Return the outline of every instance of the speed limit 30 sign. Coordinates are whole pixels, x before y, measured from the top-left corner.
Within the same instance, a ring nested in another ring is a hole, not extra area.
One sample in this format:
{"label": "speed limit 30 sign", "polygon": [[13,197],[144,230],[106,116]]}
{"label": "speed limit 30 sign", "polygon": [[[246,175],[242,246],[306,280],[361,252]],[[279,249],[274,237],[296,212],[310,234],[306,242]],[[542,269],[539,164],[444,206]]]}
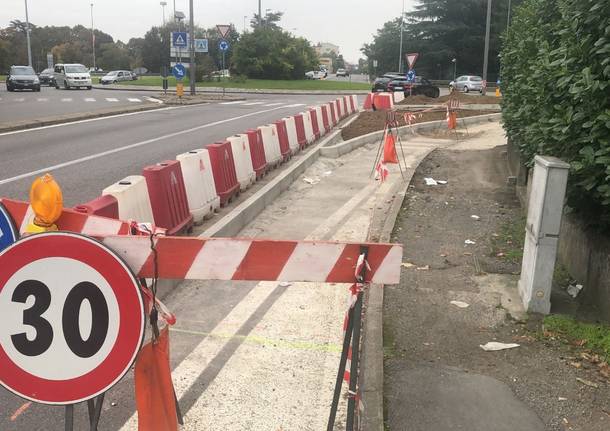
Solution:
{"label": "speed limit 30 sign", "polygon": [[71,404],[90,399],[109,389],[129,370],[142,344],[145,326],[143,302],[137,280],[125,263],[111,250],[91,238],[68,232],[50,232],[23,238],[0,253],[0,383],[15,394],[36,402],[51,404]]}

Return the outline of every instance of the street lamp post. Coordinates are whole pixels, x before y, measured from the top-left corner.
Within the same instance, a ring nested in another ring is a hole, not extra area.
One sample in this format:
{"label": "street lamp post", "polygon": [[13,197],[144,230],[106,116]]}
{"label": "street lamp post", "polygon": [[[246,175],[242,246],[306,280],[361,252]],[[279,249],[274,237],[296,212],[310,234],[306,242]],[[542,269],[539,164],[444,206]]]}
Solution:
{"label": "street lamp post", "polygon": [[163,22],[162,20],[164,27],[165,25],[165,7],[167,4],[167,2],[165,1],[161,1],[160,4],[162,6]]}
{"label": "street lamp post", "polygon": [[[490,35],[491,14],[492,0],[488,0],[487,7],[486,27],[485,40],[484,56],[483,69],[483,79],[486,83],[487,80],[488,60],[489,49]],[[486,92],[486,86],[484,86],[482,92],[483,96]]]}
{"label": "street lamp post", "polygon": [[403,38],[404,16],[404,11],[405,5],[403,0],[402,3],[402,10],[400,24],[400,37],[399,58],[399,65],[398,72],[402,74],[402,68],[403,62],[402,58],[403,46]]}
{"label": "street lamp post", "polygon": [[28,59],[28,64],[31,68],[32,64],[31,44],[30,37],[30,29],[28,13],[28,9],[27,0],[25,0],[25,5],[26,27],[26,39],[27,43]]}
{"label": "street lamp post", "polygon": [[458,59],[454,58],[453,57],[452,62],[454,65],[454,70],[453,79],[455,82],[456,78],[456,74],[457,60]]}
{"label": "street lamp post", "polygon": [[262,11],[261,0],[258,0],[258,8],[259,26],[263,25],[262,24]]}
{"label": "street lamp post", "polygon": [[97,70],[96,66],[95,47],[94,23],[93,20],[93,3],[90,4],[91,8],[91,29],[92,41],[93,61],[93,67],[94,71]]}
{"label": "street lamp post", "polygon": [[194,29],[194,11],[193,0],[189,0],[189,33],[190,67],[190,94],[195,96],[196,90],[196,74],[195,67],[196,69],[195,60],[194,36],[195,38]]}
{"label": "street lamp post", "polygon": [[246,15],[242,18],[244,19],[243,30],[244,34],[246,31],[246,25],[247,15]]}

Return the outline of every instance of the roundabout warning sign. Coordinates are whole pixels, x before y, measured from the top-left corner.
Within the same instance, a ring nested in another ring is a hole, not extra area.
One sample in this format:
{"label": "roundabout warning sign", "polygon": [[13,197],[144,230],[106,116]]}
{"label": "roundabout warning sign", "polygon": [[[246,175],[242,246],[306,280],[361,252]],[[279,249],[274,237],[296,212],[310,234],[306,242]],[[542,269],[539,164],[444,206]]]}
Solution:
{"label": "roundabout warning sign", "polygon": [[72,404],[93,398],[109,389],[127,372],[134,361],[143,341],[145,324],[143,303],[138,282],[129,268],[117,255],[102,244],[85,236],[64,232],[50,232],[23,238],[0,252],[0,314],[2,321],[0,328],[0,384],[15,394],[39,403],[62,405]]}

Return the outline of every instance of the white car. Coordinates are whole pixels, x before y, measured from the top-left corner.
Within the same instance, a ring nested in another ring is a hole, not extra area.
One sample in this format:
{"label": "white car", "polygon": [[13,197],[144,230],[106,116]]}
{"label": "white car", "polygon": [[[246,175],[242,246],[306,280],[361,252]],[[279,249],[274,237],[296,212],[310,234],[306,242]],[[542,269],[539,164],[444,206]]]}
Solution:
{"label": "white car", "polygon": [[92,83],[90,74],[87,68],[81,64],[56,64],[54,67],[54,74],[55,88],[58,89],[62,87],[65,89],[85,87],[90,90],[92,87]]}
{"label": "white car", "polygon": [[336,77],[348,77],[350,72],[343,68],[338,68],[336,72]]}
{"label": "white car", "polygon": [[111,84],[115,84],[121,81],[129,81],[133,80],[133,76],[132,72],[123,70],[119,70],[115,71],[111,71],[104,76],[100,79],[100,83],[104,85]]}
{"label": "white car", "polygon": [[464,76],[459,76],[455,81],[451,81],[449,85],[450,89],[456,89],[460,91],[464,91],[466,94],[470,91],[477,91],[482,93],[483,89],[483,79],[479,76],[474,76],[466,75]]}
{"label": "white car", "polygon": [[321,79],[324,77],[324,72],[320,71],[308,71],[310,72],[306,72],[305,75],[306,79],[312,79],[316,80]]}

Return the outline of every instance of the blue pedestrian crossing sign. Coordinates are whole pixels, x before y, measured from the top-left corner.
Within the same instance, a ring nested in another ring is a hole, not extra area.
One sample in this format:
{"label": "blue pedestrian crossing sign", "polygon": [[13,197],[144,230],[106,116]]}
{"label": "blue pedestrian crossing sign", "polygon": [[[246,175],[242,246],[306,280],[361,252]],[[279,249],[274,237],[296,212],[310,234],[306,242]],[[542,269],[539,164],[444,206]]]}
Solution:
{"label": "blue pedestrian crossing sign", "polygon": [[207,53],[208,51],[208,39],[195,39],[195,45],[194,43],[195,52],[202,53]]}
{"label": "blue pedestrian crossing sign", "polygon": [[175,47],[182,47],[186,48],[187,46],[187,33],[185,32],[172,32],[172,46]]}
{"label": "blue pedestrian crossing sign", "polygon": [[415,70],[413,69],[412,69],[407,72],[406,77],[408,82],[412,82],[415,80],[416,74]]}
{"label": "blue pedestrian crossing sign", "polygon": [[223,39],[220,41],[218,46],[220,51],[224,52],[229,50],[230,47],[229,42]]}
{"label": "blue pedestrian crossing sign", "polygon": [[6,248],[14,243],[19,237],[19,232],[16,228],[10,215],[4,206],[0,202],[0,252]]}
{"label": "blue pedestrian crossing sign", "polygon": [[172,69],[172,73],[177,80],[179,80],[183,79],[186,75],[186,69],[182,64],[178,63]]}

